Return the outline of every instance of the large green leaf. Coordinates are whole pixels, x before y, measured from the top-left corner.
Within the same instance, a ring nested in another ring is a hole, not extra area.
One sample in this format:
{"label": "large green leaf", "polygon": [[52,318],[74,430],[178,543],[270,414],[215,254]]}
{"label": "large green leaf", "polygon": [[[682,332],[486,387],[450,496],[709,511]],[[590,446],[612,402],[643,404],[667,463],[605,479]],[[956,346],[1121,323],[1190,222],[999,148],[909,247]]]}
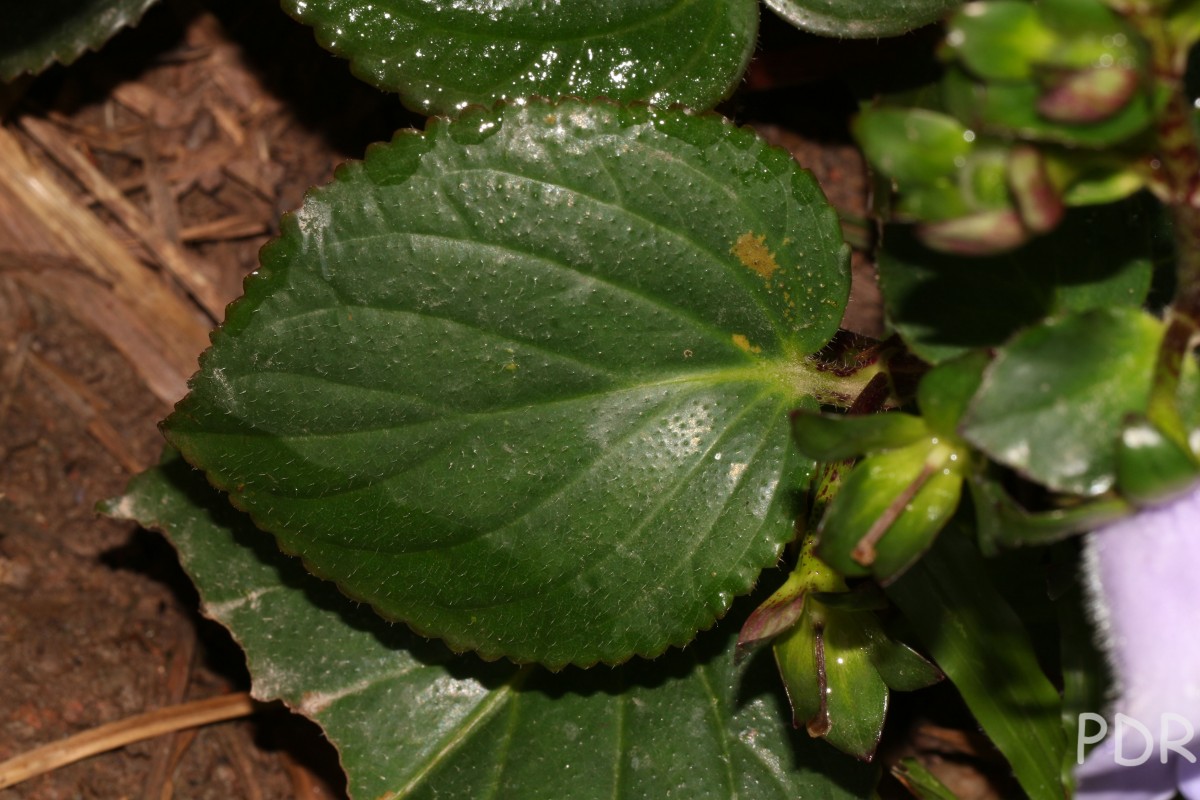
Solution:
{"label": "large green leaf", "polygon": [[788,410],[824,399],[821,375],[806,359],[835,333],[848,289],[847,255],[835,216],[814,182],[786,153],[715,117],[573,102],[481,110],[375,148],[289,216],[205,357],[191,392],[165,424],[167,437],[283,545],[351,595],[457,648],[558,666],[657,654],[712,624],[793,536],[790,492],[804,482],[809,466],[789,447]]}
{"label": "large green leaf", "polygon": [[878,266],[889,321],[917,354],[933,363],[960,355],[976,347],[1000,345],[1022,328],[1052,313],[1115,305],[1140,307],[1152,285],[1151,238],[1158,218],[1140,197],[1123,203],[1070,210],[1058,230],[1006,255],[965,259],[935,252],[921,245],[906,229],[894,226],[888,230]]}
{"label": "large green leaf", "polygon": [[711,107],[730,93],[742,75],[755,43],[758,18],[757,0],[552,0],[536,3],[490,0],[435,2],[420,0],[283,0],[284,10],[313,28],[321,45],[348,59],[356,75],[382,89],[398,92],[406,104],[425,113],[451,113],[473,103],[489,104],[503,98],[576,96],[624,101],[645,100],[662,105],[676,103],[699,109]]}
{"label": "large green leaf", "polygon": [[156,0],[41,0],[37,2],[8,3],[3,11],[3,21],[0,25],[0,81],[8,81],[23,73],[38,73],[54,62],[69,64],[89,49],[96,49],[123,28],[136,23]]}
{"label": "large green leaf", "polygon": [[907,0],[901,3],[893,0],[772,0],[766,0],[766,5],[781,17],[797,27],[821,35],[850,38],[874,38],[898,35],[935,21],[962,4],[962,0]]}
{"label": "large green leaf", "polygon": [[1066,315],[1025,331],[1002,349],[985,373],[984,379],[963,422],[963,436],[993,459],[1056,491],[1096,496],[1112,488],[1116,479],[1118,442],[1126,416],[1146,409],[1155,357],[1163,334],[1160,322],[1137,309],[1113,308]]}
{"label": "large green leaf", "polygon": [[655,661],[551,675],[539,669],[454,656],[436,642],[425,641],[359,607],[276,551],[250,522],[177,457],[168,457],[163,464],[135,479],[126,496],[110,503],[109,513],[167,531],[199,589],[206,614],[227,626],[245,649],[257,698],[280,698],[321,725],[340,752],[354,798],[490,797],[496,800],[690,798],[841,800],[869,795],[875,771],[790,728],[790,716],[769,658],[755,658],[741,671],[732,666],[737,624],[725,625],[701,637],[693,646]]}

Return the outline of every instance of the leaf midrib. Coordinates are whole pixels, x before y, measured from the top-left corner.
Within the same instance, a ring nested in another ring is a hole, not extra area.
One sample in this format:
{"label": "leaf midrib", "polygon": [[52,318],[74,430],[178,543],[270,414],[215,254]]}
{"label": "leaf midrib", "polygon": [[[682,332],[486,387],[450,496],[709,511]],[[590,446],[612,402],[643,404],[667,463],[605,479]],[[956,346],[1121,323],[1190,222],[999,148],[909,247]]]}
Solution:
{"label": "leaf midrib", "polygon": [[[313,440],[409,430],[441,424],[452,419],[484,420],[488,417],[534,411],[557,405],[624,393],[633,393],[657,388],[699,383],[715,387],[730,383],[758,383],[773,387],[776,392],[799,401],[807,395],[796,389],[785,377],[797,368],[795,364],[788,364],[785,359],[765,360],[761,363],[676,374],[655,380],[613,385],[602,389],[520,405],[500,407],[476,412],[465,411],[447,414],[425,421],[395,426],[363,428],[345,431],[292,433],[282,434],[257,428],[221,433],[206,431],[204,437],[261,437],[285,440]],[[377,392],[425,401],[419,396],[342,382],[331,377],[286,370],[263,370],[232,377],[230,384],[236,387],[240,379],[271,375],[289,376],[330,383],[362,391]]]}
{"label": "leaf midrib", "polygon": [[519,669],[502,685],[489,691],[484,700],[461,726],[455,729],[443,742],[437,751],[425,761],[406,783],[390,796],[396,798],[406,797],[419,787],[436,768],[469,740],[483,724],[494,716],[522,686],[536,667],[526,666]]}

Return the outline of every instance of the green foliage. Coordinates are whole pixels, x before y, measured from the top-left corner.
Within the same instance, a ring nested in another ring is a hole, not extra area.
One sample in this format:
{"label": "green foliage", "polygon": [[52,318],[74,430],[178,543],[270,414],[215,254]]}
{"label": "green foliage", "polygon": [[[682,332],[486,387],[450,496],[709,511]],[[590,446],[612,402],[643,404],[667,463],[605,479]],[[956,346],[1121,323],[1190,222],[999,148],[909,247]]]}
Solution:
{"label": "green foliage", "polygon": [[189,394],[164,425],[169,440],[311,569],[387,615],[459,648],[557,667],[657,655],[713,623],[791,538],[789,492],[802,484],[808,466],[788,448],[787,411],[826,398],[821,377],[803,360],[835,332],[848,289],[846,257],[835,218],[812,181],[786,154],[715,118],[570,102],[510,106],[402,135],[310,196],[263,255],[263,266],[218,333]]}
{"label": "green foliage", "polygon": [[909,757],[903,759],[892,769],[892,773],[912,795],[920,800],[957,800],[957,796],[915,758]]}
{"label": "green foliage", "polygon": [[892,580],[920,558],[957,507],[962,485],[963,453],[951,443],[928,436],[922,440],[900,448],[872,454],[854,467],[821,522],[819,555],[841,574],[856,576],[870,574],[883,581]]}
{"label": "green foliage", "polygon": [[765,0],[767,6],[781,17],[797,27],[820,35],[851,38],[874,38],[898,35],[933,22],[960,5],[962,0],[911,0],[899,4],[891,0],[840,0],[834,3],[823,0]]}
{"label": "green foliage", "polygon": [[1200,476],[1200,465],[1196,455],[1186,445],[1165,434],[1158,426],[1139,414],[1126,415],[1117,446],[1115,474],[1117,484],[1123,496],[1138,505],[1155,505],[1191,487]]}
{"label": "green foliage", "polygon": [[773,650],[792,708],[796,727],[801,727],[844,752],[868,761],[873,759],[882,733],[890,690],[913,691],[941,680],[940,672],[910,648],[889,638],[872,612],[845,609],[826,605],[815,597],[809,597],[801,619],[774,642]]}
{"label": "green foliage", "polygon": [[910,231],[899,227],[887,229],[878,267],[888,319],[916,355],[935,363],[964,354],[974,348],[1001,345],[1020,330],[1056,313],[1114,306],[1138,307],[1147,299],[1153,272],[1149,245],[1154,226],[1154,215],[1139,199],[1112,206],[1073,210],[1058,229],[1008,254],[972,259],[964,264],[963,259],[934,251],[916,240]]}
{"label": "green foliage", "polygon": [[735,669],[732,656],[736,623],[705,633],[688,649],[651,662],[638,661],[617,669],[566,670],[558,674],[460,656],[384,621],[303,570],[298,561],[281,555],[244,514],[237,512],[177,455],[168,454],[160,465],[135,479],[125,496],[109,503],[107,513],[164,531],[171,537],[184,567],[200,589],[204,612],[228,627],[245,650],[259,699],[279,698],[319,722],[338,749],[354,797],[492,797],[504,800],[539,798],[613,798],[633,800],[650,797],[850,800],[868,795],[876,771],[790,729],[778,680],[762,658]]}
{"label": "green foliage", "polygon": [[986,564],[958,526],[950,528],[930,552],[900,580],[888,587],[888,594],[905,615],[923,645],[959,691],[982,728],[1008,760],[1021,787],[1032,800],[1057,800],[1063,796],[1060,768],[1065,752],[1065,738],[1060,718],[1061,698],[1040,667],[1025,627],[987,575]]}
{"label": "green foliage", "polygon": [[1085,496],[1099,495],[1115,485],[1118,438],[1114,435],[1127,415],[1143,409],[1147,404],[1154,360],[1162,335],[1161,324],[1139,310],[1111,308],[1067,315],[1028,329],[999,351],[963,424],[963,435],[995,461],[1015,469],[1054,490]]}
{"label": "green foliage", "polygon": [[[738,85],[755,41],[758,7],[753,0],[634,0],[539,3],[282,0],[355,73],[421,111],[451,116],[372,148],[285,219],[163,431],[197,472],[172,453],[107,508],[170,535],[208,610],[244,644],[259,697],[279,697],[319,722],[339,748],[355,797],[870,797],[891,691],[914,691],[947,675],[1032,799],[1070,797],[1072,722],[1099,703],[1105,685],[1073,585],[1053,605],[1044,594],[1046,558],[1075,570],[1075,544],[1059,541],[1193,489],[1200,470],[1200,383],[1191,346],[1200,324],[1200,220],[1194,182],[1200,164],[1182,55],[1200,38],[1200,2],[1066,0],[766,1],[777,14],[808,32],[841,37],[888,37],[946,18],[935,83],[866,102],[850,125],[877,180],[883,239],[876,256],[891,340],[874,343],[837,332],[849,291],[848,249],[820,188],[787,154],[706,110]],[[72,58],[142,12],[144,0],[108,19],[97,1],[71,10],[54,1],[19,12],[0,35],[0,78]],[[892,770],[917,797],[948,798],[950,791],[917,762]],[[735,603],[778,561],[791,571],[754,611]],[[891,635],[912,632],[933,662]],[[769,641],[779,676],[763,653],[734,659]],[[1027,547],[1018,559],[983,559],[1010,547]],[[1168,258],[1156,234],[1181,242]]]}
{"label": "green foliage", "polygon": [[1099,0],[1051,0],[1034,4],[1016,0],[996,0],[967,6],[950,18],[946,40],[946,55],[962,67],[949,71],[944,86],[944,100],[948,110],[975,130],[1090,146],[1112,145],[1132,137],[1150,126],[1152,98],[1139,90],[1148,58],[1133,27]]}
{"label": "green foliage", "polygon": [[803,454],[817,461],[837,461],[857,456],[871,451],[891,449],[910,444],[928,434],[928,428],[921,418],[906,414],[873,415],[849,417],[798,411],[792,415],[792,427],[797,446]]}
{"label": "green foliage", "polygon": [[756,0],[586,0],[534,4],[483,2],[428,3],[417,0],[378,0],[366,5],[354,0],[282,0],[285,11],[313,28],[322,46],[348,59],[356,75],[384,90],[397,92],[407,105],[426,114],[460,112],[466,105],[513,98],[573,96],[624,101],[643,99],[665,106],[676,102],[699,110],[715,105],[735,87],[754,47],[758,14]]}
{"label": "green foliage", "polygon": [[123,28],[135,24],[156,0],[41,0],[37,2],[9,3],[3,13],[3,22],[0,26],[0,81],[9,81],[24,73],[38,73],[55,63],[70,64],[86,52],[99,47]]}

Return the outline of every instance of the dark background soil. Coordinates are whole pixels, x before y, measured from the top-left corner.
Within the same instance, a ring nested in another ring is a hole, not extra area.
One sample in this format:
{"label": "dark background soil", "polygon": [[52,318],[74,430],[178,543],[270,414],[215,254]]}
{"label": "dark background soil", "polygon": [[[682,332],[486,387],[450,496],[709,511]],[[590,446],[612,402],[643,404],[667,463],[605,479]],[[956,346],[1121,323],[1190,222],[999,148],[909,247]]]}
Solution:
{"label": "dark background soil", "polygon": [[[131,474],[155,462],[161,443],[156,427],[204,344],[202,333],[212,323],[164,269],[171,252],[211,288],[218,307],[233,299],[282,212],[299,206],[305,187],[328,180],[335,165],[420,120],[390,98],[358,82],[269,0],[166,0],[101,51],[0,92],[1,132],[21,147],[30,163],[0,163],[9,183],[0,182],[0,761],[56,739],[147,710],[249,688],[241,654],[223,630],[197,615],[197,597],[161,536],[95,516],[95,502],[120,493]],[[0,793],[5,798],[337,798],[345,793],[335,754],[315,725],[280,708],[243,720],[151,740],[67,767]],[[845,127],[855,99],[837,75],[890,63],[923,44],[919,36],[900,43],[835,43],[805,38],[772,19],[764,19],[763,50],[740,92],[721,109],[791,151],[817,175],[835,205],[858,216],[866,212],[866,179]],[[967,797],[991,797],[991,790],[970,762],[978,747],[972,736],[920,721],[919,714],[895,752],[919,752]],[[114,276],[89,260],[91,248],[64,240],[46,220],[57,213],[75,230],[98,224],[107,244],[123,248],[143,270],[135,280]],[[848,326],[876,336],[883,325],[869,260],[856,253],[856,285]],[[23,200],[21,192],[50,182],[62,189],[57,201]],[[139,305],[151,290],[169,293],[172,303]],[[183,357],[162,343],[173,336],[183,342]],[[123,217],[113,190],[136,210]],[[87,163],[63,158],[56,141]]]}

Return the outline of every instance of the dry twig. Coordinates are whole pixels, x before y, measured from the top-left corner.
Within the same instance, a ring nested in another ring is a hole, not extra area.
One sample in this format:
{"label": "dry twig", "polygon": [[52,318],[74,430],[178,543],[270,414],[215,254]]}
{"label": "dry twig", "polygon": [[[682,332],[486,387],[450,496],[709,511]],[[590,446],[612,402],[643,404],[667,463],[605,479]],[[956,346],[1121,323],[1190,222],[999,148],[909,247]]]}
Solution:
{"label": "dry twig", "polygon": [[98,754],[171,732],[247,716],[257,711],[261,706],[246,693],[236,693],[160,709],[104,725],[60,741],[24,753],[0,764],[0,789],[8,788],[29,779]]}

